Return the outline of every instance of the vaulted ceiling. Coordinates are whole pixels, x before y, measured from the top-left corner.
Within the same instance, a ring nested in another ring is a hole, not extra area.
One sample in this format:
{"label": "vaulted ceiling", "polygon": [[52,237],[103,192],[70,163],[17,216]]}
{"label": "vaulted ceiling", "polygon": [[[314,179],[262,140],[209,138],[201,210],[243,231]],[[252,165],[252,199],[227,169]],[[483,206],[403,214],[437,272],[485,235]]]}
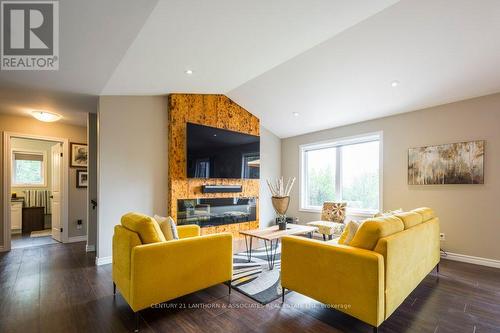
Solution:
{"label": "vaulted ceiling", "polygon": [[60,70],[55,72],[0,72],[0,112],[20,112],[41,103],[65,112],[96,110],[97,95],[155,95],[176,92],[209,93],[224,93],[262,119],[261,123],[280,137],[285,137],[399,113],[500,91],[500,39],[500,3],[496,0],[471,1],[467,0],[256,0],[252,1],[234,0],[204,1],[200,0],[120,0],[60,1],[60,60]]}

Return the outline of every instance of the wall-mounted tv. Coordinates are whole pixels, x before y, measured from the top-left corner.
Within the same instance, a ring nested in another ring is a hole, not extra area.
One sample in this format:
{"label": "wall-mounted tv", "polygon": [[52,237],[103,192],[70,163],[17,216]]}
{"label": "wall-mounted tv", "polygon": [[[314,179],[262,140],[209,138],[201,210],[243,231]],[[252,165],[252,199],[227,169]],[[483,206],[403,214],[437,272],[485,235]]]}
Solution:
{"label": "wall-mounted tv", "polygon": [[187,123],[187,178],[208,178],[259,179],[260,170],[260,137],[252,135],[206,126],[191,123]]}

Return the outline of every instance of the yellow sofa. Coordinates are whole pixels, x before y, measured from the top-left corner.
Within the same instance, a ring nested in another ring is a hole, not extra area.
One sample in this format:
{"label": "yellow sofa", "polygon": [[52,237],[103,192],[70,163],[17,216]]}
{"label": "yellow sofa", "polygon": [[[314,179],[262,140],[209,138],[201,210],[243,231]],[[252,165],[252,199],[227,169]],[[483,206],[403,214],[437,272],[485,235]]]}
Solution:
{"label": "yellow sofa", "polygon": [[227,233],[200,236],[200,228],[196,225],[176,226],[179,236],[178,240],[165,241],[157,222],[150,217],[135,213],[130,213],[122,216],[121,225],[115,225],[113,239],[113,249],[112,276],[115,292],[117,287],[124,298],[136,314],[136,331],[138,331],[138,311],[149,307],[220,283],[228,283],[230,292],[230,281],[232,277],[232,235]]}
{"label": "yellow sofa", "polygon": [[388,318],[434,267],[439,268],[440,253],[439,240],[439,220],[430,208],[420,208],[412,211],[366,220],[361,224],[352,241],[351,246],[338,244],[335,240],[327,242],[292,236],[282,238],[281,279],[282,287],[305,295],[374,326],[374,332]]}

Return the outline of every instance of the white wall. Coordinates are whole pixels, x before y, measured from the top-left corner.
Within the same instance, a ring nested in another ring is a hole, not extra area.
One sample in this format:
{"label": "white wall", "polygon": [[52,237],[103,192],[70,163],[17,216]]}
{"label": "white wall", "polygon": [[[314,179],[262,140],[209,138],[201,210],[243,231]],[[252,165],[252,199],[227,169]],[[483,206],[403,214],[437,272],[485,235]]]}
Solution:
{"label": "white wall", "polygon": [[260,177],[259,212],[260,225],[261,229],[274,223],[275,213],[271,203],[271,195],[266,182],[267,179],[274,179],[281,176],[281,140],[271,132],[263,127],[261,127],[260,138],[261,142],[260,149],[260,158],[261,162]]}
{"label": "white wall", "polygon": [[[383,210],[402,208],[406,210],[422,206],[433,207],[441,221],[441,231],[446,234],[446,241],[442,242],[442,247],[450,252],[499,260],[500,256],[500,215],[497,210],[500,194],[500,93],[395,116],[378,119],[289,138],[282,140],[282,169],[284,177],[299,176],[299,145],[303,144],[379,131],[383,131]],[[466,141],[471,140],[486,140],[485,161],[485,185],[440,185],[408,186],[407,181],[407,160],[408,148]],[[290,215],[299,216],[302,223],[319,218],[319,214],[299,211],[299,190],[296,186],[291,194]]]}
{"label": "white wall", "polygon": [[99,101],[99,180],[98,241],[97,254],[98,260],[111,256],[112,252],[112,238],[114,226],[120,223],[121,216],[128,212],[133,211],[149,214],[167,214],[167,105],[165,96],[148,96],[144,97],[120,96],[102,96]]}

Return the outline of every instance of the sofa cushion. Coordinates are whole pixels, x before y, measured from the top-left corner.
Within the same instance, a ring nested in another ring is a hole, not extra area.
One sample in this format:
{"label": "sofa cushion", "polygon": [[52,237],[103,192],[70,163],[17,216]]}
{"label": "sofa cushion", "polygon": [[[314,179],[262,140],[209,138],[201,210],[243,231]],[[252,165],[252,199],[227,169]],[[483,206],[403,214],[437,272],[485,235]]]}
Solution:
{"label": "sofa cushion", "polygon": [[138,213],[131,212],[126,214],[122,216],[121,220],[121,224],[126,228],[137,233],[143,244],[146,244],[160,242],[165,242],[166,240],[157,222],[152,218],[146,215]]}
{"label": "sofa cushion", "polygon": [[155,214],[154,219],[157,221],[164,236],[167,241],[179,239],[178,233],[177,231],[177,227],[174,221],[170,216],[168,217],[163,217]]}
{"label": "sofa cushion", "polygon": [[422,215],[421,215],[415,212],[401,212],[393,215],[397,217],[403,221],[405,230],[410,228],[423,222]]}
{"label": "sofa cushion", "polygon": [[420,207],[422,208],[418,208],[411,211],[414,212],[415,212],[421,215],[423,220],[423,222],[425,222],[435,217],[435,213],[431,208],[425,207]]}
{"label": "sofa cushion", "polygon": [[338,238],[338,243],[341,244],[346,245],[350,245],[351,242],[359,227],[359,223],[351,220],[346,226],[339,239]]}
{"label": "sofa cushion", "polygon": [[359,227],[353,239],[349,245],[355,247],[369,250],[373,250],[379,239],[404,230],[404,225],[400,218],[393,216],[389,216],[385,217],[375,218],[364,220]]}

